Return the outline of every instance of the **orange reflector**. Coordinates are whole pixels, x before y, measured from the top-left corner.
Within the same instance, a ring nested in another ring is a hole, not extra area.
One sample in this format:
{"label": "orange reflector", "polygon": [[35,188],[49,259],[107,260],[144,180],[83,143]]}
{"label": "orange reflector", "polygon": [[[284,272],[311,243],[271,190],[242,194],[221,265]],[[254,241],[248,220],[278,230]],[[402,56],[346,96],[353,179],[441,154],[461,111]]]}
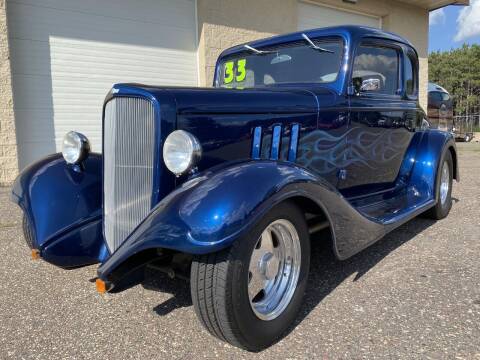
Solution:
{"label": "orange reflector", "polygon": [[103,280],[97,278],[96,281],[96,287],[97,291],[101,294],[106,293],[107,289],[106,284]]}
{"label": "orange reflector", "polygon": [[40,251],[37,249],[32,249],[31,252],[31,256],[32,260],[36,260],[40,259]]}

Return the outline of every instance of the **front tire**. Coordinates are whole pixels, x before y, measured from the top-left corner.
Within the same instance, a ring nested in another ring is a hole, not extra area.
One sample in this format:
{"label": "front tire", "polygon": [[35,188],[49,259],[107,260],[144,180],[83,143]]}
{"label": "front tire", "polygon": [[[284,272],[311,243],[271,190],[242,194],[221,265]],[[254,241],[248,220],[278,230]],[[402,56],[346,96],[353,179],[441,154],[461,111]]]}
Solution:
{"label": "front tire", "polygon": [[22,227],[24,235],[25,240],[27,244],[30,249],[34,249],[34,237],[32,229],[30,224],[26,215],[24,213],[22,220]]}
{"label": "front tire", "polygon": [[310,258],[310,245],[307,225],[303,214],[293,203],[285,202],[275,207],[257,223],[247,236],[239,239],[229,248],[216,253],[196,257],[192,263],[191,276],[191,293],[195,311],[202,325],[214,336],[235,346],[251,351],[259,351],[278,341],[294,321],[301,304],[307,282]]}

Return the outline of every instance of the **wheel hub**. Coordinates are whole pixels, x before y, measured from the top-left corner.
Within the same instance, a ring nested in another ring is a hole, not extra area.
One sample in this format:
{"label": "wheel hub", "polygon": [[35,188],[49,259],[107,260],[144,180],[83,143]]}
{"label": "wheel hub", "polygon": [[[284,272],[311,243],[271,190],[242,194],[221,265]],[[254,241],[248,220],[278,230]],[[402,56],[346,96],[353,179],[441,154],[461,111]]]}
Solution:
{"label": "wheel hub", "polygon": [[444,205],[448,196],[449,189],[450,185],[450,173],[448,163],[445,161],[443,164],[441,172],[440,191],[440,200],[442,205]]}
{"label": "wheel hub", "polygon": [[253,250],[250,261],[248,275],[248,294],[251,307],[256,316],[263,320],[272,320],[279,316],[286,308],[290,302],[295,292],[299,276],[301,263],[301,250],[299,236],[293,224],[289,220],[281,219],[273,222],[263,231]]}
{"label": "wheel hub", "polygon": [[262,257],[260,261],[258,266],[260,272],[266,280],[270,280],[274,278],[277,274],[280,261],[279,260],[273,253],[269,252],[266,252]]}

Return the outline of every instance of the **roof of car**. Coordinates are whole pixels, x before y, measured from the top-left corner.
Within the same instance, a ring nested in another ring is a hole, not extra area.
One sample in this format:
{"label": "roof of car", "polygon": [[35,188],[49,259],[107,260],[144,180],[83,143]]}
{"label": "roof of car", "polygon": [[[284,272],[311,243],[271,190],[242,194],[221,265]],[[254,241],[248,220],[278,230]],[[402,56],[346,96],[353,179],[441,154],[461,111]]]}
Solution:
{"label": "roof of car", "polygon": [[364,38],[375,38],[389,40],[405,44],[413,48],[413,45],[406,39],[394,33],[389,32],[376,28],[364,26],[348,25],[343,26],[327,27],[300,31],[276,36],[264,39],[258,40],[235,46],[224,51],[220,56],[223,56],[245,50],[243,45],[247,44],[256,48],[260,48],[273,46],[287,42],[303,40],[302,34],[305,34],[312,39],[321,36],[341,36],[353,40],[358,40]]}
{"label": "roof of car", "polygon": [[444,88],[437,84],[430,82],[428,84],[428,92],[441,92],[448,93],[448,91]]}

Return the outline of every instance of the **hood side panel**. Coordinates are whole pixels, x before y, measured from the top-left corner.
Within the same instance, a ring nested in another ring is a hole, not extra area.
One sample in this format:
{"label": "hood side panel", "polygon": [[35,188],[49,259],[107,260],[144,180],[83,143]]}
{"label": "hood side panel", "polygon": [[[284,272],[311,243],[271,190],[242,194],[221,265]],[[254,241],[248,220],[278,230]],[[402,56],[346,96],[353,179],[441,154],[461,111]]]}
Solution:
{"label": "hood side panel", "polygon": [[277,159],[276,152],[271,152],[274,128],[280,126],[279,160],[287,160],[290,135],[294,124],[299,124],[300,134],[314,130],[317,125],[318,107],[316,99],[312,93],[299,89],[252,90],[202,89],[173,91],[177,102],[177,128],[188,131],[196,136],[202,145],[203,155],[198,167],[200,171],[227,161],[246,160],[252,158],[252,144],[254,129],[260,127],[262,135],[261,144],[261,158],[266,159],[270,158]]}

